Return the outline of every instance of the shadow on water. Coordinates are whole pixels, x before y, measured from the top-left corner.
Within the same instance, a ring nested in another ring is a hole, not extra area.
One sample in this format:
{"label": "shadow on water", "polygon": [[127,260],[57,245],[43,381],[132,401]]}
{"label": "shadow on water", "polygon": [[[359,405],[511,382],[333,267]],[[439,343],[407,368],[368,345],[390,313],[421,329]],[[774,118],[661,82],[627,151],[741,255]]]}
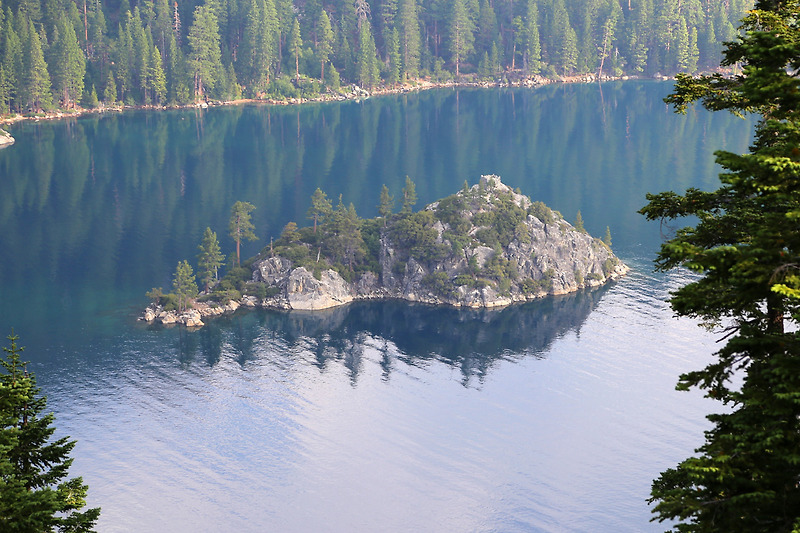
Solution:
{"label": "shadow on water", "polygon": [[218,319],[198,330],[175,329],[163,332],[176,335],[177,356],[183,365],[190,366],[201,360],[213,367],[229,354],[241,365],[269,356],[278,365],[286,358],[303,358],[323,372],[336,362],[346,368],[354,385],[362,372],[367,351],[377,352],[384,379],[388,379],[398,362],[412,366],[423,367],[432,362],[440,362],[460,371],[465,386],[474,378],[482,381],[499,361],[530,357],[544,358],[554,340],[571,331],[579,333],[582,325],[608,289],[604,287],[493,310],[478,310],[431,306],[400,301],[359,302],[326,311],[304,312],[255,311]]}

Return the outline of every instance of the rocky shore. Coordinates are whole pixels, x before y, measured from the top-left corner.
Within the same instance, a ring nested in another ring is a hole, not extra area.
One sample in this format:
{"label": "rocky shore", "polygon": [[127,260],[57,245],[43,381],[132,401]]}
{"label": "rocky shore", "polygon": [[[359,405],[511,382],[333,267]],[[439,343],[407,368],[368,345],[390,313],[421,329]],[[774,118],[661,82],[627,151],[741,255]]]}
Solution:
{"label": "rocky shore", "polygon": [[[27,116],[19,114],[0,117],[0,126],[27,120],[56,120],[64,118],[73,118],[87,114],[117,112],[133,109],[146,109],[159,110],[189,108],[205,108],[219,106],[249,104],[256,103],[272,105],[295,105],[314,102],[327,102],[357,100],[376,96],[407,93],[437,88],[474,87],[484,88],[525,87],[531,88],[556,83],[590,83],[598,81],[607,81],[637,79],[629,76],[613,77],[605,75],[601,77],[591,74],[564,76],[553,79],[541,76],[523,77],[512,79],[501,79],[494,81],[453,81],[437,82],[421,79],[391,87],[382,86],[369,90],[353,84],[345,86],[339,91],[326,92],[312,98],[258,99],[243,99],[227,101],[209,101],[183,105],[161,106],[131,106],[123,105],[101,106],[91,109],[78,107],[68,110],[61,110]],[[6,143],[0,133],[0,147]],[[658,79],[669,79],[660,75]]]}
{"label": "rocky shore", "polygon": [[15,140],[9,133],[4,130],[0,129],[0,148],[13,144]]}
{"label": "rocky shore", "polygon": [[141,319],[149,323],[174,324],[198,327],[210,318],[234,312],[241,307],[292,310],[322,310],[344,305],[357,300],[397,299],[428,304],[475,308],[500,307],[553,295],[567,294],[584,288],[598,286],[623,276],[629,270],[600,239],[594,238],[539,202],[534,202],[502,183],[498,176],[481,176],[479,184],[426,207],[419,213],[406,217],[406,225],[415,215],[430,222],[431,239],[426,250],[411,252],[398,230],[390,225],[381,232],[377,272],[366,271],[348,281],[332,267],[317,271],[307,265],[299,266],[281,255],[259,257],[252,264],[252,285],[267,287],[269,295],[262,298],[248,296],[222,304],[199,302],[187,312],[167,311],[155,304],[148,307]]}

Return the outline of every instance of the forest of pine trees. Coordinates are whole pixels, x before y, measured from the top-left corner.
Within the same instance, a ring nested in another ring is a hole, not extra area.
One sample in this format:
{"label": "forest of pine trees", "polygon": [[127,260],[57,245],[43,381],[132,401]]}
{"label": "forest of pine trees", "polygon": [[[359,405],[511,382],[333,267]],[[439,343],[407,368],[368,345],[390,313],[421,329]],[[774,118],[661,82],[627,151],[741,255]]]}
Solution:
{"label": "forest of pine trees", "polygon": [[753,0],[349,0],[178,0],[92,0],[0,0],[0,114],[116,104],[179,104],[209,99],[309,96],[349,81],[369,88],[427,76],[436,81],[466,77],[491,80],[505,74],[553,76],[588,73],[604,75],[666,75],[710,69],[719,64],[722,42],[734,39],[737,24]]}

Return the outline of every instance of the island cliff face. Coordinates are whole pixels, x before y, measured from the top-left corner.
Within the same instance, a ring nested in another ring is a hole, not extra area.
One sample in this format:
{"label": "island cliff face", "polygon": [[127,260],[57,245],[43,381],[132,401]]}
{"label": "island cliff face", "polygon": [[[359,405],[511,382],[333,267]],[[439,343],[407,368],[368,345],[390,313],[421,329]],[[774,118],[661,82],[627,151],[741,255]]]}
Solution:
{"label": "island cliff face", "polygon": [[[429,205],[419,212],[395,215],[378,230],[377,259],[371,269],[357,273],[338,263],[338,269],[350,277],[349,282],[335,268],[319,268],[318,248],[299,244],[293,246],[306,246],[302,265],[278,253],[279,247],[272,256],[267,248],[252,264],[252,284],[267,286],[267,297],[248,296],[227,305],[302,310],[328,309],[357,300],[380,299],[400,299],[431,304],[483,308],[498,307],[552,295],[565,294],[587,287],[597,286],[625,274],[629,270],[602,241],[577,228],[540,202],[534,202],[504,184],[497,175],[482,176],[479,183],[456,194]],[[170,316],[153,308],[145,319],[156,320],[160,314],[169,322],[200,325],[202,318],[231,310],[220,306],[201,304],[187,314]]]}

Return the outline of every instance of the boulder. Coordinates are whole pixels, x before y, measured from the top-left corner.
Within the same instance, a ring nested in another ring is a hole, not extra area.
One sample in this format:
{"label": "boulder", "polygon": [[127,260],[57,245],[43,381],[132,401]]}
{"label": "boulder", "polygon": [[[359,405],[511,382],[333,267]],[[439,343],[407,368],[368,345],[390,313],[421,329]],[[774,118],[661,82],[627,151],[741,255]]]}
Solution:
{"label": "boulder", "polygon": [[329,308],[347,303],[353,300],[354,296],[347,282],[336,272],[330,269],[322,272],[319,281],[303,267],[299,267],[290,273],[286,286],[286,293],[291,309],[316,310]]}

